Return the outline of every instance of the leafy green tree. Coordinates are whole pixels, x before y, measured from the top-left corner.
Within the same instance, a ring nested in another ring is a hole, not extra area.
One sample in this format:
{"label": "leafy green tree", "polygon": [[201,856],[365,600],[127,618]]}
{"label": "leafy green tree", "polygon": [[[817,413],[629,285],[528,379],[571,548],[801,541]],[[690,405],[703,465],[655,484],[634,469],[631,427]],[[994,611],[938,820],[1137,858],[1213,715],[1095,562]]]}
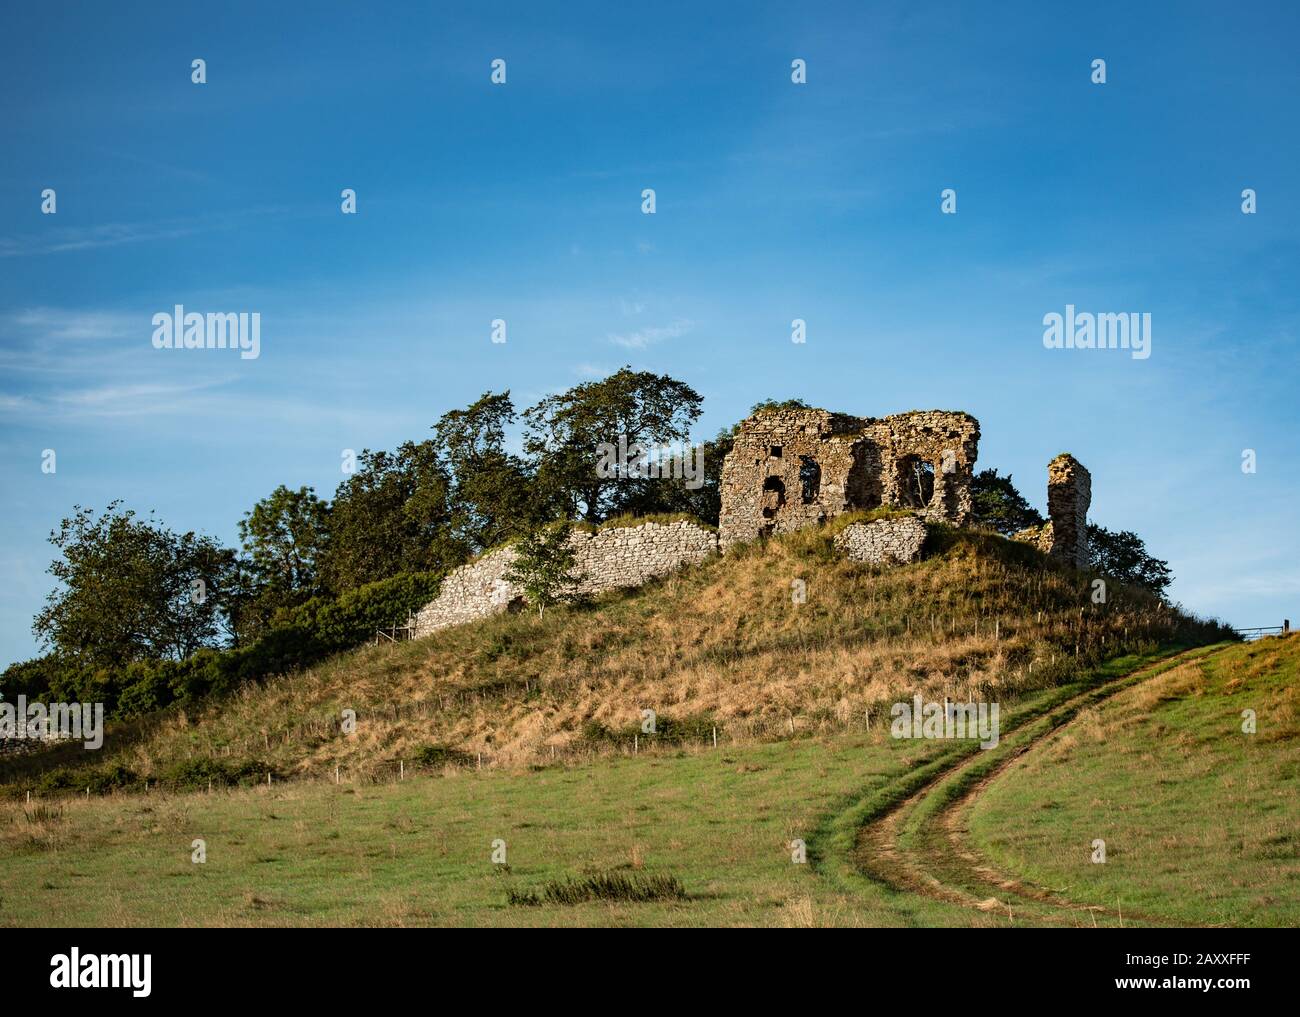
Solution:
{"label": "leafy green tree", "polygon": [[312,488],[302,487],[295,491],[281,484],[266,498],[256,503],[239,523],[241,542],[256,580],[268,588],[286,592],[314,591],[319,583],[318,566],[328,541],[328,504],[316,496]]}
{"label": "leafy green tree", "polygon": [[547,397],[523,413],[526,429],[524,449],[537,465],[538,490],[543,499],[567,519],[580,512],[588,522],[598,522],[617,512],[621,495],[626,502],[643,483],[631,478],[600,477],[597,470],[601,445],[619,446],[621,436],[628,447],[639,445],[648,451],[660,446],[689,441],[690,428],[700,415],[702,399],[691,387],[668,376],[632,370],[627,365],[605,379],[581,384],[557,395]]}
{"label": "leafy green tree", "polygon": [[221,626],[227,583],[234,569],[235,553],[196,533],[175,534],[151,517],[141,520],[115,500],[98,518],[92,509],[77,507],[48,538],[60,553],[47,570],[61,583],[48,597],[32,628],[35,634],[58,655],[80,666],[108,667],[151,658],[183,659],[202,647],[215,644]]}
{"label": "leafy green tree", "polygon": [[[699,446],[700,482],[698,486],[680,477],[653,479],[634,479],[620,485],[610,513],[616,515],[627,513],[640,516],[661,513],[680,513],[689,515],[716,526],[719,522],[721,503],[721,473],[724,460],[734,445],[735,428],[721,430],[714,439],[705,441]],[[693,464],[695,452],[691,450]]]}
{"label": "leafy green tree", "polygon": [[540,617],[544,616],[545,608],[563,602],[573,596],[578,580],[573,574],[576,556],[570,542],[573,527],[567,520],[559,524],[539,528],[525,535],[515,544],[516,558],[502,578],[523,590],[528,601],[537,607]]}
{"label": "leafy green tree", "polygon": [[248,637],[261,630],[275,611],[301,603],[321,591],[320,564],[328,545],[329,529],[329,506],[308,487],[292,490],[281,484],[267,497],[256,503],[238,524],[244,556],[240,578],[244,598],[240,604],[240,620],[236,627],[239,636]]}
{"label": "leafy green tree", "polygon": [[20,694],[30,700],[46,697],[51,687],[57,680],[59,669],[58,660],[50,654],[27,661],[13,663],[0,674],[0,698],[13,703]]}
{"label": "leafy green tree", "polygon": [[323,585],[334,594],[406,572],[439,571],[462,563],[468,557],[469,547],[451,532],[450,479],[435,442],[431,440],[418,443],[406,442],[394,452],[364,450],[358,457],[358,470],[338,487],[330,512],[330,538],[319,565]]}
{"label": "leafy green tree", "polygon": [[499,393],[488,392],[466,409],[449,411],[434,426],[435,440],[449,475],[450,528],[454,539],[476,552],[496,545],[512,536],[523,534],[544,520],[544,507],[538,502],[534,478],[522,459],[505,451],[505,430],[517,420],[509,392]]}
{"label": "leafy green tree", "polygon": [[1030,505],[1013,484],[1011,474],[1001,477],[996,469],[986,469],[976,473],[972,480],[971,489],[973,513],[977,523],[992,528],[1005,536],[1011,536],[1024,529],[1041,524],[1045,521],[1042,515]]}
{"label": "leafy green tree", "polygon": [[1141,538],[1132,531],[1113,532],[1101,526],[1089,523],[1087,529],[1091,569],[1129,584],[1145,588],[1162,597],[1174,578],[1166,560],[1156,559],[1148,553]]}

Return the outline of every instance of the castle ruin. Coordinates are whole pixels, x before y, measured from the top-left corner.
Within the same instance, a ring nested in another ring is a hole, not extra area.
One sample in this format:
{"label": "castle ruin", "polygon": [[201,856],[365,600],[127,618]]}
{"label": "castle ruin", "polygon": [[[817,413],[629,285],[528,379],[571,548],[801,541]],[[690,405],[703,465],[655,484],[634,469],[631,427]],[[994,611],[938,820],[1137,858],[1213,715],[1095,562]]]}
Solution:
{"label": "castle ruin", "polygon": [[1090,558],[1087,530],[1087,513],[1091,500],[1091,473],[1069,453],[1061,453],[1048,464],[1048,522],[1017,533],[1014,538],[1034,545],[1041,551],[1077,569],[1087,569]]}
{"label": "castle ruin", "polygon": [[[575,554],[574,579],[580,594],[635,587],[689,565],[698,564],[733,545],[817,525],[846,512],[898,508],[903,514],[847,525],[835,538],[835,547],[849,559],[875,565],[907,564],[923,557],[930,522],[968,525],[974,516],[971,489],[980,433],[978,420],[963,412],[916,411],[879,418],[859,417],[799,406],[774,406],[761,409],[739,424],[732,449],[723,463],[719,530],[684,521],[574,531],[569,540]],[[446,575],[437,597],[418,612],[413,630],[416,638],[447,627],[520,608],[525,594],[506,578],[517,553],[509,545],[487,553]],[[1050,521],[1015,535],[1068,565],[1082,569],[1088,565],[1086,518],[1091,496],[1091,475],[1074,457],[1063,453],[1049,464],[1048,504]]]}
{"label": "castle ruin", "polygon": [[729,545],[819,524],[844,512],[889,507],[915,510],[922,519],[964,525],[972,516],[970,489],[980,436],[978,420],[963,412],[917,411],[880,418],[859,417],[802,407],[773,407],[761,409],[739,425],[733,448],[724,461],[721,483],[720,545],[724,551]]}

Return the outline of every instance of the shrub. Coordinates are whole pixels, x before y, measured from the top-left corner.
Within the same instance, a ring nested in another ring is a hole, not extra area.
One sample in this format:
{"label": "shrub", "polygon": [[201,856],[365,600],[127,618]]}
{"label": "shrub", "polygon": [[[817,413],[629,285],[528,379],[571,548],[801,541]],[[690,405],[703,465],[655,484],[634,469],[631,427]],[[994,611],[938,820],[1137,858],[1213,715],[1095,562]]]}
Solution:
{"label": "shrub", "polygon": [[475,762],[475,758],[468,753],[438,745],[425,745],[416,750],[412,758],[415,765],[427,768],[437,768],[447,765],[465,766]]}
{"label": "shrub", "polygon": [[577,879],[548,881],[539,892],[508,890],[508,904],[518,906],[537,906],[543,903],[565,906],[597,901],[632,903],[643,903],[666,900],[688,900],[685,890],[678,878],[669,874],[598,873]]}

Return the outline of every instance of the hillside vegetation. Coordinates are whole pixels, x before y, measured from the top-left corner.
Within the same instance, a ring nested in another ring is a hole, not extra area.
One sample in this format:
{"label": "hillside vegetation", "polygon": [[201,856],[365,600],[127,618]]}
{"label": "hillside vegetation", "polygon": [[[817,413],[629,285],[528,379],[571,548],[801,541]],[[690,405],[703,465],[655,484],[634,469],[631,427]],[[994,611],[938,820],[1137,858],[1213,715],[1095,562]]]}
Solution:
{"label": "hillside vegetation", "polygon": [[[748,546],[640,589],[536,615],[512,614],[440,632],[417,642],[364,648],[198,706],[169,708],[137,721],[111,726],[103,750],[92,755],[68,745],[6,762],[2,773],[10,792],[131,789],[153,781],[180,788],[305,777],[355,781],[450,766],[519,767],[590,755],[706,742],[730,743],[859,729],[888,720],[888,703],[917,692],[929,698],[1006,700],[1069,682],[1103,659],[1165,647],[1215,642],[1229,635],[1221,626],[1189,617],[1144,591],[1111,584],[1104,603],[1093,603],[1092,576],[1059,567],[1031,548],[980,532],[939,530],[924,562],[884,570],[847,561],[832,549],[835,524]],[[643,710],[656,711],[656,734],[642,734]],[[795,603],[793,581],[806,583],[806,602]],[[356,732],[345,733],[344,716],[355,710]]]}
{"label": "hillside vegetation", "polygon": [[[883,725],[748,744],[580,759],[519,771],[497,766],[385,781],[298,782],[177,794],[155,787],[146,795],[0,802],[0,926],[175,925],[717,926],[722,925],[982,926],[1294,925],[1297,811],[1294,804],[1298,639],[1225,647],[1156,660],[1116,659],[1068,684],[1026,694],[1003,714],[1004,743],[1021,760],[976,796],[974,832],[943,857],[919,856],[941,876],[996,878],[997,907],[966,906],[941,893],[904,892],[853,867],[856,835],[927,781],[984,754],[967,743],[891,738]],[[1012,741],[1079,696],[1100,697],[1069,724],[1040,732],[1021,757]],[[1238,725],[1243,704],[1256,704],[1260,729],[1247,743]],[[1088,863],[1099,823],[1108,844],[1106,865]],[[807,844],[806,865],[791,856],[796,840]],[[206,844],[203,864],[193,858],[195,838]],[[493,863],[498,841],[509,854]]]}
{"label": "hillside vegetation", "polygon": [[[1300,923],[1300,804],[1300,638],[1272,639],[1237,646],[1188,662],[1088,710],[1040,751],[1023,756],[976,801],[968,821],[975,846],[999,868],[1044,887],[1064,887],[1063,896],[1076,901],[1123,902],[1126,911],[1161,915],[1181,923],[1294,926]],[[1097,838],[1105,842],[1105,864],[1095,863],[1089,846]],[[1250,711],[1255,730],[1247,730],[1245,711]]]}

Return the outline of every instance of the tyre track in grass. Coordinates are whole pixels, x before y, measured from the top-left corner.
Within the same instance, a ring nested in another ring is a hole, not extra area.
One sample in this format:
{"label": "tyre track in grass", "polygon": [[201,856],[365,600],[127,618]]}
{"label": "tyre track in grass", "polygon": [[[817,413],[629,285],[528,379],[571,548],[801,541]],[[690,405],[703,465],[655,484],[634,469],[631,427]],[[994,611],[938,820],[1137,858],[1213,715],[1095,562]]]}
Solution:
{"label": "tyre track in grass", "polygon": [[1175,923],[1161,917],[1067,899],[1060,893],[999,871],[967,844],[965,819],[978,796],[1019,757],[1043,745],[1070,725],[1085,710],[1104,702],[1113,695],[1221,649],[1217,646],[1196,648],[1171,655],[1072,694],[1021,720],[992,750],[946,754],[929,767],[933,772],[902,778],[893,796],[877,794],[874,807],[863,802],[828,825],[840,827],[840,846],[844,843],[845,816],[856,820],[850,852],[851,862],[860,876],[899,892],[917,894],[998,917],[1014,924],[1025,919],[1048,925],[1094,925],[1098,918],[1154,925]]}

